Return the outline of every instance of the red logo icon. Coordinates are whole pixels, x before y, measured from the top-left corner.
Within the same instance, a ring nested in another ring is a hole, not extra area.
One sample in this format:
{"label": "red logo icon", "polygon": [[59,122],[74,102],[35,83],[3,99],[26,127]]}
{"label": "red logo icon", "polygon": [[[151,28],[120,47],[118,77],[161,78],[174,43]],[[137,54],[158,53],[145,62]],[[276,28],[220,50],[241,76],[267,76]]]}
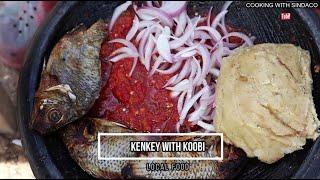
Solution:
{"label": "red logo icon", "polygon": [[280,16],[280,19],[283,20],[290,20],[291,18],[291,13],[282,12]]}

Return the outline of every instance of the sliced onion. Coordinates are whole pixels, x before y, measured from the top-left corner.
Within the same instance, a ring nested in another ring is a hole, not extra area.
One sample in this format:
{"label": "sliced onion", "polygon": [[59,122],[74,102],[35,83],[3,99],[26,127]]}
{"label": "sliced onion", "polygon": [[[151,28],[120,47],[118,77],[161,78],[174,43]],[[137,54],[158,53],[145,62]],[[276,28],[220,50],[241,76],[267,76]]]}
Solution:
{"label": "sliced onion", "polygon": [[235,37],[239,37],[239,38],[243,39],[248,46],[252,46],[253,44],[252,38],[251,40],[247,35],[243,34],[245,33],[237,32],[230,32],[230,33],[222,37],[221,39],[225,39],[233,36]]}
{"label": "sliced onion", "polygon": [[162,87],[164,88],[168,86],[169,85],[170,85],[177,79],[178,75],[177,73],[176,75],[175,75],[168,80],[167,83]]}
{"label": "sliced onion", "polygon": [[159,24],[159,22],[155,21],[147,20],[143,20],[145,21],[140,21],[138,29],[142,29],[147,27],[151,27],[152,25]]}
{"label": "sliced onion", "polygon": [[139,55],[136,51],[126,47],[121,47],[123,48],[119,48],[113,52],[112,52],[110,56],[116,55],[122,53],[128,54],[132,56],[133,57],[138,57]]}
{"label": "sliced onion", "polygon": [[[147,16],[156,18],[160,20],[163,24],[170,27],[170,29],[173,25],[173,20],[170,16],[160,9],[158,8],[150,7],[146,7],[138,10],[137,13],[139,17]],[[151,19],[146,19],[149,20]]]}
{"label": "sliced onion", "polygon": [[185,79],[181,81],[173,87],[166,87],[166,89],[173,91],[184,91],[189,89],[190,87],[191,89],[191,84],[189,80],[187,79]]}
{"label": "sliced onion", "polygon": [[179,15],[176,28],[174,36],[175,35],[177,37],[181,36],[186,27],[187,23],[187,15],[186,11],[184,11]]}
{"label": "sliced onion", "polygon": [[207,96],[202,96],[200,100],[200,103],[207,106],[214,103],[215,101],[215,94],[210,95],[210,93],[208,93]]}
{"label": "sliced onion", "polygon": [[136,15],[133,21],[133,24],[131,28],[127,34],[126,36],[126,40],[130,41],[135,35],[137,33],[139,26],[139,20],[137,16]]}
{"label": "sliced onion", "polygon": [[190,19],[188,17],[188,24],[186,28],[185,32],[179,39],[175,39],[175,40],[169,42],[170,46],[171,49],[175,49],[180,47],[185,44],[186,40],[187,41],[194,31],[195,27],[196,27],[197,23],[195,25],[193,24],[192,23]]}
{"label": "sliced onion", "polygon": [[179,115],[180,115],[183,105],[184,100],[186,93],[187,92],[183,92],[179,97],[177,104],[177,108]]}
{"label": "sliced onion", "polygon": [[188,75],[191,71],[191,67],[190,62],[192,62],[187,60],[182,68],[182,69],[178,75],[177,79],[172,83],[175,84],[176,84],[182,80],[187,76],[188,76]]}
{"label": "sliced onion", "polygon": [[208,51],[203,45],[199,45],[198,48],[199,51],[201,55],[202,59],[202,70],[201,79],[205,79],[210,67],[210,55]]}
{"label": "sliced onion", "polygon": [[195,77],[197,70],[197,66],[193,60],[191,60],[191,71],[189,76],[189,80],[192,80],[192,82],[194,77]]}
{"label": "sliced onion", "polygon": [[149,21],[153,21],[157,18],[156,17],[149,14],[145,14],[141,13],[138,14],[138,10],[137,12],[136,10],[137,14],[141,20]]}
{"label": "sliced onion", "polygon": [[158,69],[159,70],[155,70],[161,74],[171,74],[177,71],[180,67],[182,63],[182,61],[181,61],[179,62],[178,62],[172,65],[169,69],[165,70],[160,70]]}
{"label": "sliced onion", "polygon": [[197,53],[197,51],[195,50],[191,50],[193,51],[189,51],[181,55],[182,58],[186,58],[195,56]]}
{"label": "sliced onion", "polygon": [[216,28],[218,24],[221,20],[226,15],[228,11],[226,10],[221,11],[217,16],[216,16],[211,25],[212,28],[216,29]]}
{"label": "sliced onion", "polygon": [[153,7],[152,1],[146,1],[147,6],[149,7]]}
{"label": "sliced onion", "polygon": [[177,98],[181,93],[181,91],[172,91],[170,94],[172,98]]}
{"label": "sliced onion", "polygon": [[210,9],[208,13],[207,24],[207,26],[210,26],[211,18],[212,11],[213,7],[210,7]]}
{"label": "sliced onion", "polygon": [[193,60],[197,67],[197,73],[194,79],[194,82],[193,83],[197,85],[198,84],[200,84],[201,80],[202,69],[201,68],[199,61],[193,57]]}
{"label": "sliced onion", "polygon": [[179,122],[177,122],[176,125],[176,129],[177,133],[180,133],[180,126],[183,125]]}
{"label": "sliced onion", "polygon": [[145,58],[144,56],[145,62],[145,66],[148,72],[150,69],[151,62],[151,58],[152,54],[151,54],[154,48],[155,44],[153,40],[153,35],[151,34],[149,34],[149,37],[146,44],[145,49]]}
{"label": "sliced onion", "polygon": [[151,76],[157,71],[159,66],[160,66],[160,64],[164,62],[163,57],[159,56],[156,58],[156,59],[155,63],[153,65],[151,70],[149,74],[149,76]]}
{"label": "sliced onion", "polygon": [[172,17],[178,16],[181,12],[185,11],[186,9],[187,2],[185,1],[168,1],[163,4],[162,5],[160,8],[162,10]]}
{"label": "sliced onion", "polygon": [[[153,1],[153,2],[155,6],[156,7],[160,7],[161,5],[160,6],[160,1]],[[166,3],[164,2],[166,1],[162,1],[162,4]]]}
{"label": "sliced onion", "polygon": [[215,68],[211,68],[210,71],[210,72],[213,76],[218,77],[220,72],[219,69]]}
{"label": "sliced onion", "polygon": [[223,47],[223,51],[222,56],[226,56],[231,54],[233,51],[232,51],[227,47]]}
{"label": "sliced onion", "polygon": [[140,61],[144,66],[145,64],[145,60],[144,56],[145,48],[150,32],[150,28],[148,28],[146,32],[143,35],[139,44],[138,50],[139,54]]}
{"label": "sliced onion", "polygon": [[209,124],[202,121],[198,121],[197,124],[198,125],[203,128],[209,131],[214,132],[215,130],[214,126],[212,125],[214,124]]}
{"label": "sliced onion", "polygon": [[[186,101],[188,101],[192,98],[190,97],[193,97],[195,89],[194,88],[190,88],[189,90],[188,88],[187,94]],[[194,84],[194,83],[193,82],[193,84]]]}
{"label": "sliced onion", "polygon": [[134,4],[132,5],[135,12],[137,11],[138,7],[136,4]]}
{"label": "sliced onion", "polygon": [[198,43],[197,45],[194,45],[190,47],[186,48],[181,48],[184,50],[181,50],[176,54],[173,56],[176,57],[182,56],[182,55],[195,49],[198,47]]}
{"label": "sliced onion", "polygon": [[226,26],[221,24],[222,23],[218,23],[218,27],[220,27],[222,31],[223,36],[224,35],[228,34],[228,32]]}
{"label": "sliced onion", "polygon": [[[204,115],[206,116],[201,116],[202,119],[206,121],[213,121],[214,117],[215,116],[209,115]],[[209,132],[210,132],[210,131],[209,130]]]}
{"label": "sliced onion", "polygon": [[201,27],[197,27],[196,30],[203,30],[208,31],[212,38],[216,41],[218,41],[222,38],[219,32],[215,29],[211,27],[205,26],[199,26]]}
{"label": "sliced onion", "polygon": [[119,55],[118,55],[110,59],[108,59],[108,61],[113,62],[117,62],[123,59],[127,58],[131,58],[132,56],[133,55],[125,54],[121,54]]}
{"label": "sliced onion", "polygon": [[[225,16],[223,16],[221,20],[222,31],[223,30],[225,32],[227,32],[227,29],[225,23]],[[232,3],[232,1],[226,1],[224,5],[223,6],[221,11],[227,10]],[[229,42],[228,38],[227,41],[228,42]]]}
{"label": "sliced onion", "polygon": [[171,62],[172,62],[172,57],[169,44],[168,37],[167,35],[163,34],[161,34],[158,38],[156,44],[157,51],[159,52],[159,53],[166,61]]}
{"label": "sliced onion", "polygon": [[232,1],[226,1],[222,8],[222,12],[224,10],[227,10],[232,3]]}
{"label": "sliced onion", "polygon": [[129,77],[131,77],[131,75],[132,75],[134,70],[136,66],[138,61],[138,57],[135,57],[133,61],[133,64],[131,69],[129,73]]}
{"label": "sliced onion", "polygon": [[224,42],[223,40],[223,46],[226,47],[230,48],[234,48],[238,47],[238,44],[228,42]]}
{"label": "sliced onion", "polygon": [[144,29],[138,33],[135,39],[135,42],[138,43],[139,43],[139,42],[148,30],[149,29]]}
{"label": "sliced onion", "polygon": [[206,18],[199,16],[195,16],[197,17],[193,17],[191,20],[192,23],[194,24],[198,23],[197,24],[205,22]]}
{"label": "sliced onion", "polygon": [[116,8],[115,9],[111,19],[109,27],[109,30],[110,32],[115,22],[122,13],[127,10],[127,8],[133,3],[130,1],[125,2],[124,4],[122,4]]}
{"label": "sliced onion", "polygon": [[192,122],[200,120],[202,115],[203,115],[206,109],[206,106],[201,106],[198,108],[193,112],[189,115],[188,121]]}
{"label": "sliced onion", "polygon": [[204,40],[212,39],[211,36],[207,33],[203,31],[197,30],[194,32],[194,39],[203,39],[201,40],[205,39]]}
{"label": "sliced onion", "polygon": [[187,101],[182,110],[180,115],[179,120],[180,122],[184,120],[186,117],[188,113],[188,112],[193,105],[201,96],[201,95],[207,91],[208,91],[208,88],[207,87],[203,87],[200,91],[193,96],[189,101]]}
{"label": "sliced onion", "polygon": [[120,43],[135,51],[136,52],[138,52],[135,46],[135,44],[134,46],[131,42],[124,39],[114,39],[108,42],[111,43]]}

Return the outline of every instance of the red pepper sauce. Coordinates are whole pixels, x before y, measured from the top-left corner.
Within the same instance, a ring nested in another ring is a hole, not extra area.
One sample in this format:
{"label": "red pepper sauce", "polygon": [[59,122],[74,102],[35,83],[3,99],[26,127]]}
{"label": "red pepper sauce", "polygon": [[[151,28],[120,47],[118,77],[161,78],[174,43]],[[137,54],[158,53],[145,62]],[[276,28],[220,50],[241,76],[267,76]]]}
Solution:
{"label": "red pepper sauce", "polygon": [[125,38],[128,31],[130,30],[134,16],[134,12],[132,10],[128,10],[119,17],[115,23],[112,30],[108,34],[100,50],[100,58],[102,62],[102,75],[104,83],[105,84],[100,93],[100,97],[95,103],[91,111],[90,115],[94,117],[104,118],[108,120],[120,123],[126,125],[128,128],[136,130],[140,132],[176,132],[176,124],[179,119],[179,115],[177,111],[177,99],[171,98],[170,91],[162,88],[165,84],[174,74],[168,75],[160,75],[156,72],[153,76],[149,77],[147,71],[143,65],[138,61],[135,69],[131,77],[129,77],[129,73],[132,67],[133,62],[133,58],[127,58],[114,63],[107,63],[104,59],[108,57],[116,49],[122,46],[120,43],[108,43],[108,41],[117,38]]}
{"label": "red pepper sauce", "polygon": [[[90,113],[90,116],[101,118],[120,123],[139,132],[176,132],[176,125],[179,120],[179,115],[177,111],[177,99],[170,96],[170,91],[163,88],[166,82],[175,74],[163,75],[156,73],[153,76],[149,77],[148,73],[144,66],[138,61],[131,77],[129,75],[133,62],[133,58],[126,58],[115,63],[106,62],[106,60],[114,50],[122,47],[122,44],[116,43],[107,43],[113,39],[120,38],[125,39],[126,36],[132,25],[132,22],[135,15],[133,9],[130,9],[122,13],[115,23],[112,29],[107,35],[101,47],[100,53],[100,57],[102,64],[102,70],[101,74],[103,87],[100,93],[100,97],[96,101]],[[186,120],[185,120],[179,131],[184,132],[197,129],[198,128]],[[233,37],[229,40],[234,43],[241,43],[241,38]],[[233,28],[227,27],[229,31]]]}

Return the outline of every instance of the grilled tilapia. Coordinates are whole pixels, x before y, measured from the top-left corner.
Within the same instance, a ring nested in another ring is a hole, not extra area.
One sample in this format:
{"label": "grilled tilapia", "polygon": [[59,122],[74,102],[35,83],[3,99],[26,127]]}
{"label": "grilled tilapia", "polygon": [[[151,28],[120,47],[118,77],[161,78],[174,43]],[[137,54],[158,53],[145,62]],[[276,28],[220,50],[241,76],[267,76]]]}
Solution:
{"label": "grilled tilapia", "polygon": [[[90,174],[98,178],[160,178],[164,179],[173,178],[230,178],[235,176],[239,171],[246,161],[245,154],[240,150],[228,145],[224,146],[224,161],[177,161],[173,160],[163,161],[150,161],[102,160],[98,160],[98,143],[97,136],[98,132],[113,133],[130,133],[134,131],[128,129],[122,125],[102,119],[84,119],[69,125],[62,132],[63,140],[72,157],[80,166],[83,169]],[[139,153],[129,151],[130,141],[160,140],[156,137],[150,136],[143,137],[139,136],[122,136],[118,137],[110,136],[107,138],[101,138],[100,146],[101,154],[105,157],[192,157],[204,157],[204,155],[193,152],[159,152]],[[172,164],[179,162],[190,163],[190,169],[187,171],[146,171],[146,164],[152,162]],[[185,140],[202,140],[207,142],[211,142],[210,148],[204,153],[214,156],[220,153],[220,142],[213,137],[184,136]],[[181,137],[174,137],[171,141],[181,141]]]}
{"label": "grilled tilapia", "polygon": [[80,26],[68,33],[56,44],[51,53],[47,64],[42,73],[40,85],[35,95],[35,102],[32,114],[32,120],[30,124],[31,128],[36,130],[43,134],[53,131],[83,116],[92,106],[95,100],[98,98],[101,84],[101,63],[99,59],[99,53],[102,42],[105,36],[106,30],[105,23],[101,20],[100,20],[87,29],[84,26]]}

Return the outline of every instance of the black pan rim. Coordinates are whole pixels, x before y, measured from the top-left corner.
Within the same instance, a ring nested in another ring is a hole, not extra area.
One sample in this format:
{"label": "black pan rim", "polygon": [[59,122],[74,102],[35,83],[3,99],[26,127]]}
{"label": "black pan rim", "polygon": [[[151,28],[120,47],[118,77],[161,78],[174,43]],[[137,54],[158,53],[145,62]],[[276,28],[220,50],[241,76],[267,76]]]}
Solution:
{"label": "black pan rim", "polygon": [[[25,112],[27,108],[31,108],[30,105],[32,97],[29,96],[31,92],[35,89],[34,84],[30,83],[31,82],[37,81],[43,60],[41,61],[27,61],[21,71],[18,87],[18,123],[22,141],[26,154],[35,177],[40,178],[63,178],[64,176],[59,170],[51,159],[50,155],[47,149],[42,136],[37,133],[31,131],[28,127],[27,123],[31,116]],[[73,7],[80,2],[75,1],[68,2],[58,2],[54,10],[49,15],[47,19],[38,30],[26,55],[26,59],[32,59],[33,56],[44,57],[44,52],[39,50],[50,44],[51,34],[57,30],[56,26]],[[319,137],[310,150],[306,158],[296,173],[292,178],[320,178],[320,140]],[[319,33],[320,25],[320,20],[314,12],[306,9],[295,9],[300,16],[304,19],[309,19],[308,24],[317,46],[320,53],[320,37]],[[41,55],[37,52],[43,53]]]}

